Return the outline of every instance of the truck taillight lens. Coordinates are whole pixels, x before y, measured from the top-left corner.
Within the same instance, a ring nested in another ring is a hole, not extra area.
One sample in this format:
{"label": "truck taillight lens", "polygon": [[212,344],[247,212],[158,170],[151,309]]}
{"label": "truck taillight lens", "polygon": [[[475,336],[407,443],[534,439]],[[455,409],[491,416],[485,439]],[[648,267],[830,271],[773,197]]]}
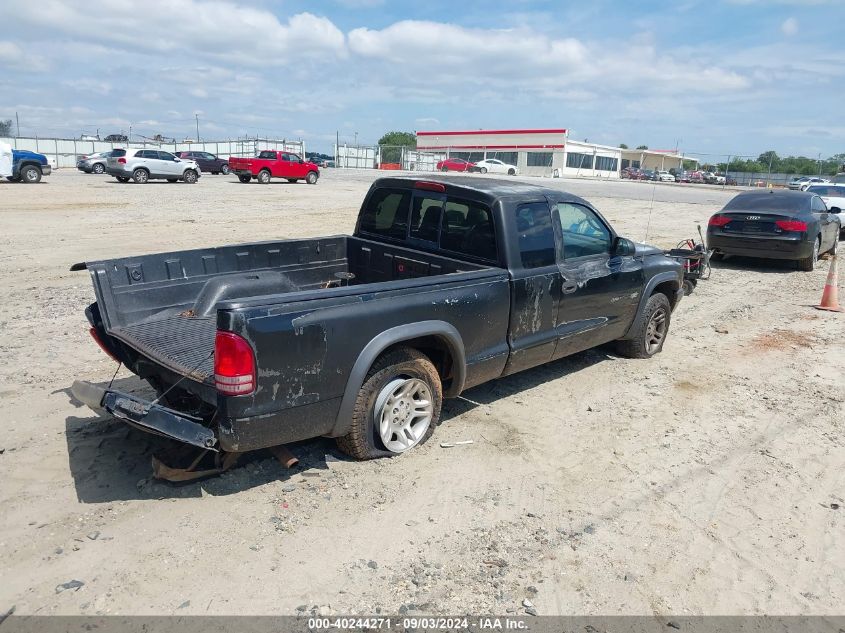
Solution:
{"label": "truck taillight lens", "polygon": [[101,350],[107,354],[111,358],[118,363],[122,362],[110,351],[101,338],[96,328],[92,326],[89,330],[90,334]]}
{"label": "truck taillight lens", "polygon": [[716,227],[721,227],[726,225],[731,222],[732,218],[722,215],[717,214],[711,217],[709,221],[709,226]]}
{"label": "truck taillight lens", "polygon": [[126,164],[126,159],[122,157],[120,158],[118,158],[117,162],[120,164]]}
{"label": "truck taillight lens", "polygon": [[806,222],[795,220],[777,220],[775,223],[776,226],[784,231],[789,231],[804,232],[807,230],[807,226]]}
{"label": "truck taillight lens", "polygon": [[217,391],[224,395],[246,395],[254,392],[256,384],[256,378],[255,357],[251,346],[245,339],[234,333],[217,331],[215,341],[214,362],[215,384]]}

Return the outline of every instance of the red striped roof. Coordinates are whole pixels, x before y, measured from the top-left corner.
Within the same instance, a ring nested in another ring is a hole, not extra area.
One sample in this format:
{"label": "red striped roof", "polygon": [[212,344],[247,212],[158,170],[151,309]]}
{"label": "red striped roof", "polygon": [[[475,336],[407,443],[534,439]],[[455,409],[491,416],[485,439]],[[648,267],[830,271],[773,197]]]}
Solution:
{"label": "red striped roof", "polygon": [[528,134],[567,134],[567,129],[525,129],[521,130],[480,130],[458,131],[420,131],[416,132],[416,136],[441,136],[464,135],[505,135]]}

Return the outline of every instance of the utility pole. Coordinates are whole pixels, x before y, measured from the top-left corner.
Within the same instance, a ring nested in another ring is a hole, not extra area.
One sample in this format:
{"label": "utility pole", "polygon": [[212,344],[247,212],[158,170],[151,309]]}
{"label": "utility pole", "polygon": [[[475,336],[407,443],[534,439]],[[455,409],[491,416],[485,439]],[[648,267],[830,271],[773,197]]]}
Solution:
{"label": "utility pole", "polygon": [[16,121],[17,133],[16,138],[19,138],[20,136],[20,132],[19,119],[18,112],[15,113]]}
{"label": "utility pole", "polygon": [[196,124],[196,128],[197,142],[199,143],[200,141],[198,123],[198,114],[195,113]]}
{"label": "utility pole", "polygon": [[354,134],[354,143],[356,147],[358,146],[357,139],[358,133],[357,130]]}
{"label": "utility pole", "polygon": [[819,171],[818,172],[818,176],[821,177],[822,168],[821,157],[821,153],[819,153],[818,156],[818,167]]}

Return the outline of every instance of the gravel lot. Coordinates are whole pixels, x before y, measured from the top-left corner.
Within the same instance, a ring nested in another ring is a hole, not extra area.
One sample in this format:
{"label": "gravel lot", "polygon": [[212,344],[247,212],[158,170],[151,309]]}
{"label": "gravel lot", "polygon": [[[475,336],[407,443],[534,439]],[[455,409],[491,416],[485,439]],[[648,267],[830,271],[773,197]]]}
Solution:
{"label": "gravel lot", "polygon": [[[75,378],[107,383],[116,368],[89,338],[83,310],[94,298],[88,274],[67,271],[74,262],[238,242],[349,232],[373,173],[328,170],[316,186],[283,183],[242,185],[232,177],[205,175],[198,184],[119,185],[113,179],[61,170],[36,187],[0,182],[0,359],[0,397],[3,403],[0,613],[14,606],[18,614],[287,614],[314,610],[324,613],[524,613],[527,598],[539,614],[838,614],[845,603],[845,316],[812,310],[825,284],[826,262],[814,273],[800,273],[787,263],[729,259],[680,304],[663,354],[649,361],[626,360],[597,349],[473,389],[444,407],[444,422],[430,443],[400,458],[363,463],[347,461],[327,439],[292,445],[302,463],[286,471],[267,454],[257,453],[226,475],[177,487],[150,480],[151,437],[72,404],[68,389]],[[735,193],[710,187],[568,180],[542,181],[580,194],[598,206],[623,235],[671,248]],[[144,392],[146,387],[123,369],[115,381],[126,390]],[[444,450],[438,443],[468,439],[475,443]]]}

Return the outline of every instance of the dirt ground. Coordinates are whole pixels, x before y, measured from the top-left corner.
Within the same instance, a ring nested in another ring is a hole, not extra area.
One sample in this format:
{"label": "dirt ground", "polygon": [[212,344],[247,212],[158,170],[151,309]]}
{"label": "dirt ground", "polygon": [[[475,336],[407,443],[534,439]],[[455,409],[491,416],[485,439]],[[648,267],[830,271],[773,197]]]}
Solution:
{"label": "dirt ground", "polygon": [[[350,232],[363,194],[376,174],[328,170],[318,184],[241,185],[232,177],[205,175],[199,184],[120,185],[111,179],[61,170],[36,187],[0,182],[0,397],[3,413],[0,447],[0,613],[14,606],[19,614],[289,614],[313,610],[323,613],[524,613],[527,598],[539,614],[837,614],[845,599],[845,315],[815,311],[826,278],[826,261],[814,273],[798,273],[792,264],[733,259],[722,264],[677,308],[664,352],[649,361],[626,360],[600,348],[476,388],[445,404],[444,421],[428,444],[400,458],[362,463],[349,461],[325,438],[291,446],[301,465],[289,471],[259,452],[222,477],[178,487],[149,479],[156,440],[73,403],[68,388],[77,377],[107,384],[116,368],[90,339],[83,310],[94,298],[89,275],[67,270],[74,262],[238,242]],[[542,182],[574,191],[597,205],[624,236],[669,247],[688,236],[736,192],[696,186],[547,179]],[[123,369],[115,380],[124,389],[143,392],[146,387]],[[439,443],[470,439],[472,444],[442,449]]]}

